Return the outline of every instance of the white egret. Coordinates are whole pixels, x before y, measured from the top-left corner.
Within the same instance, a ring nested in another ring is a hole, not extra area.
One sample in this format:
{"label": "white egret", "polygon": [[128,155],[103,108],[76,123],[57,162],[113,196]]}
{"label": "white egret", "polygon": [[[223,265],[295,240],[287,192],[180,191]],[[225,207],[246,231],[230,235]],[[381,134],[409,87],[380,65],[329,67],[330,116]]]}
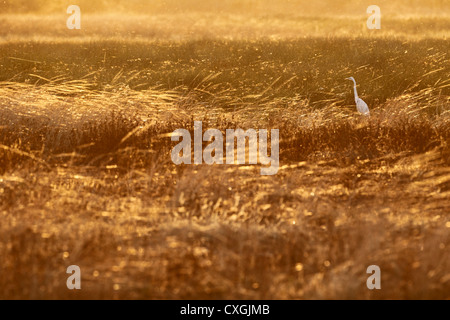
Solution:
{"label": "white egret", "polygon": [[369,116],[370,114],[370,112],[368,106],[362,99],[358,97],[356,86],[356,82],[354,78],[352,77],[348,77],[350,78],[346,78],[346,80],[352,80],[354,84],[354,93],[357,110],[363,115],[365,116]]}

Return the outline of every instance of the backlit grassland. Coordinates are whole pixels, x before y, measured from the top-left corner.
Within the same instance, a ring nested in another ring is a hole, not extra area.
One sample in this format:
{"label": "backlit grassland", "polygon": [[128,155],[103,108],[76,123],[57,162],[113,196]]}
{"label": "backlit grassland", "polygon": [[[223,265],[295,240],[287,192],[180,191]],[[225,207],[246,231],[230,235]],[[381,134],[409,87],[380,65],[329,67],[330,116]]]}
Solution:
{"label": "backlit grassland", "polygon": [[[2,298],[294,298],[446,298],[448,293],[449,189],[448,111],[438,117],[420,118],[402,103],[386,104],[364,125],[358,119],[337,113],[330,118],[299,103],[292,108],[269,110],[269,119],[251,119],[243,111],[218,117],[191,102],[169,98],[170,93],[156,97],[127,91],[82,97],[59,97],[40,88],[25,87],[2,89],[2,105],[8,107],[2,113],[2,137],[12,139],[1,143],[10,147],[2,150],[1,206],[2,224],[0,253],[2,257]],[[295,154],[282,156],[280,172],[274,177],[260,177],[258,167],[234,166],[175,166],[169,161],[170,143],[161,133],[172,131],[174,127],[189,127],[192,114],[216,127],[244,126],[253,120],[263,127],[271,121],[285,121],[279,130],[295,141],[284,139],[281,148]],[[365,288],[365,266],[376,263],[383,269],[383,291],[373,293]],[[72,264],[80,265],[83,271],[83,290],[71,293],[65,287],[65,267]],[[414,152],[414,141],[394,142],[409,133],[436,143],[427,147],[428,152]],[[364,150],[376,147],[384,155],[367,157]],[[123,137],[140,125],[144,126],[122,144]],[[310,159],[304,162],[294,161],[299,154]],[[367,140],[358,140],[361,132],[368,132]],[[317,152],[304,148],[304,143],[309,143]],[[298,124],[291,123],[292,119],[302,119]]]}
{"label": "backlit grassland", "polygon": [[[0,298],[61,298],[232,299],[397,298],[411,299],[450,298],[450,220],[450,133],[448,40],[435,35],[448,33],[446,18],[436,25],[423,18],[420,32],[406,37],[398,33],[391,36],[351,35],[348,26],[328,38],[322,30],[306,38],[288,33],[288,27],[280,27],[275,38],[256,36],[270,30],[259,20],[252,22],[257,33],[249,32],[246,36],[229,38],[228,21],[221,32],[213,32],[201,24],[177,39],[181,31],[168,24],[146,38],[147,29],[126,39],[126,28],[97,30],[67,39],[45,23],[32,34],[23,17],[17,20],[0,19],[0,23],[19,24],[0,40],[0,147]],[[215,165],[175,166],[169,158],[173,144],[167,134],[180,127],[192,130],[193,120],[202,120],[205,128],[280,128],[280,170],[276,176],[260,176],[258,166]],[[363,120],[355,112],[351,83],[343,79],[352,75],[358,80],[360,96],[370,105],[372,116]],[[75,292],[66,289],[66,267],[75,263],[82,269],[82,290]],[[369,291],[366,287],[366,266],[378,264],[382,271],[382,291]],[[237,31],[246,29],[245,19],[238,19]],[[329,30],[340,23],[332,19],[325,23]],[[112,39],[102,39],[107,35],[117,35]],[[311,29],[319,18],[312,18]]]}
{"label": "backlit grassland", "polygon": [[415,15],[409,16],[383,15],[383,22],[381,30],[367,30],[365,15],[360,11],[358,15],[344,15],[340,16],[328,15],[305,16],[300,12],[286,13],[278,15],[270,14],[259,15],[230,13],[226,14],[218,14],[211,12],[204,13],[194,12],[189,14],[181,13],[160,14],[156,15],[142,14],[123,15],[115,14],[83,14],[82,30],[69,30],[64,26],[68,15],[59,13],[50,15],[26,14],[0,14],[0,35],[4,37],[3,41],[26,41],[33,40],[41,42],[50,42],[86,39],[92,40],[108,38],[112,39],[169,40],[173,41],[186,40],[223,39],[242,40],[256,40],[260,39],[281,40],[316,37],[332,38],[336,37],[355,38],[359,37],[382,38],[448,38],[450,27],[449,17],[445,15],[420,16]]}
{"label": "backlit grassland", "polygon": [[0,63],[2,70],[0,80],[24,82],[33,84],[62,83],[71,80],[85,80],[91,89],[105,90],[114,85],[125,85],[136,91],[156,87],[167,90],[191,91],[201,88],[206,99],[219,99],[213,105],[222,105],[221,98],[226,97],[232,107],[239,103],[235,100],[250,102],[262,99],[289,98],[298,97],[323,106],[335,103],[340,105],[353,103],[351,87],[344,79],[352,74],[360,84],[360,92],[369,105],[374,106],[389,99],[408,93],[434,90],[446,96],[449,91],[449,72],[448,41],[433,39],[411,42],[383,39],[329,39],[320,38],[288,41],[208,41],[204,40],[181,42],[148,42],[98,41],[82,43],[17,43],[0,45],[1,50]]}
{"label": "backlit grassland", "polygon": [[[130,13],[163,14],[184,13],[190,15],[197,12],[222,14],[227,13],[261,15],[268,15],[291,14],[299,13],[310,16],[331,15],[355,15],[360,14],[361,8],[365,9],[372,3],[367,0],[353,0],[349,1],[343,0],[312,2],[301,0],[284,0],[280,1],[274,0],[225,0],[218,2],[199,0],[180,0],[146,1],[135,0],[126,2],[121,0],[98,0],[94,2],[87,0],[78,0],[77,4],[89,13],[96,12]],[[420,0],[399,0],[395,1],[385,0],[380,0],[376,3],[383,9],[383,13],[388,16],[409,15],[418,15],[422,16],[432,15],[437,16],[448,15],[449,3],[445,0],[428,0],[426,3]],[[0,2],[0,11],[8,13],[43,13],[47,14],[57,12],[71,4],[66,0],[18,0],[14,1],[7,0]]]}

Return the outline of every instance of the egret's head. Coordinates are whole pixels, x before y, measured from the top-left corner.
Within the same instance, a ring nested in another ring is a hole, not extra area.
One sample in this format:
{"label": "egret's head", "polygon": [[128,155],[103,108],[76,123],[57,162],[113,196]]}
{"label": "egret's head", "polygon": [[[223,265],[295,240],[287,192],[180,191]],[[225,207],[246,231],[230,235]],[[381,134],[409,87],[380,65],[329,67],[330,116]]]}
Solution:
{"label": "egret's head", "polygon": [[347,78],[345,79],[348,80],[354,81],[356,80],[352,77]]}

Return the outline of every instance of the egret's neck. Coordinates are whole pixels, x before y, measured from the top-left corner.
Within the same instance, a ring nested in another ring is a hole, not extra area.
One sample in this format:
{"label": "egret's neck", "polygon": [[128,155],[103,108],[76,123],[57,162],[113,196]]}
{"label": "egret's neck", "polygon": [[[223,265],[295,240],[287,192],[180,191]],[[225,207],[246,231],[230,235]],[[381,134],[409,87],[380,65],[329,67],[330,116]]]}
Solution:
{"label": "egret's neck", "polygon": [[356,83],[353,79],[354,84],[354,88],[355,102],[358,98],[357,90],[356,86]]}

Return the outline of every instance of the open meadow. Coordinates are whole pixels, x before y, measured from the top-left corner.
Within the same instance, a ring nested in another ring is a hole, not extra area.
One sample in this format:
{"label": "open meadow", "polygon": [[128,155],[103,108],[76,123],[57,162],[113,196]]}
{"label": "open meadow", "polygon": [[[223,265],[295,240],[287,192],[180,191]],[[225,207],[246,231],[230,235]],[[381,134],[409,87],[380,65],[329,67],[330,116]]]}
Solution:
{"label": "open meadow", "polygon": [[[98,1],[95,8],[87,1],[78,1],[82,14],[81,30],[67,29],[67,0],[0,2],[0,299],[450,299],[450,3],[444,0],[379,2],[382,14],[380,31],[366,28],[368,1],[333,1],[305,5],[305,1],[244,1],[173,0],[148,6],[142,1]],[[195,121],[201,121],[206,129],[279,129],[279,171],[274,175],[260,175],[261,165],[213,164],[173,164],[170,153],[177,142],[171,141],[170,133],[181,128],[193,132]],[[66,268],[71,265],[81,266],[81,290],[68,290]],[[381,290],[368,290],[366,268],[372,264],[381,268]],[[356,112],[351,75],[357,80],[359,96],[369,105],[371,116],[366,118]]]}

